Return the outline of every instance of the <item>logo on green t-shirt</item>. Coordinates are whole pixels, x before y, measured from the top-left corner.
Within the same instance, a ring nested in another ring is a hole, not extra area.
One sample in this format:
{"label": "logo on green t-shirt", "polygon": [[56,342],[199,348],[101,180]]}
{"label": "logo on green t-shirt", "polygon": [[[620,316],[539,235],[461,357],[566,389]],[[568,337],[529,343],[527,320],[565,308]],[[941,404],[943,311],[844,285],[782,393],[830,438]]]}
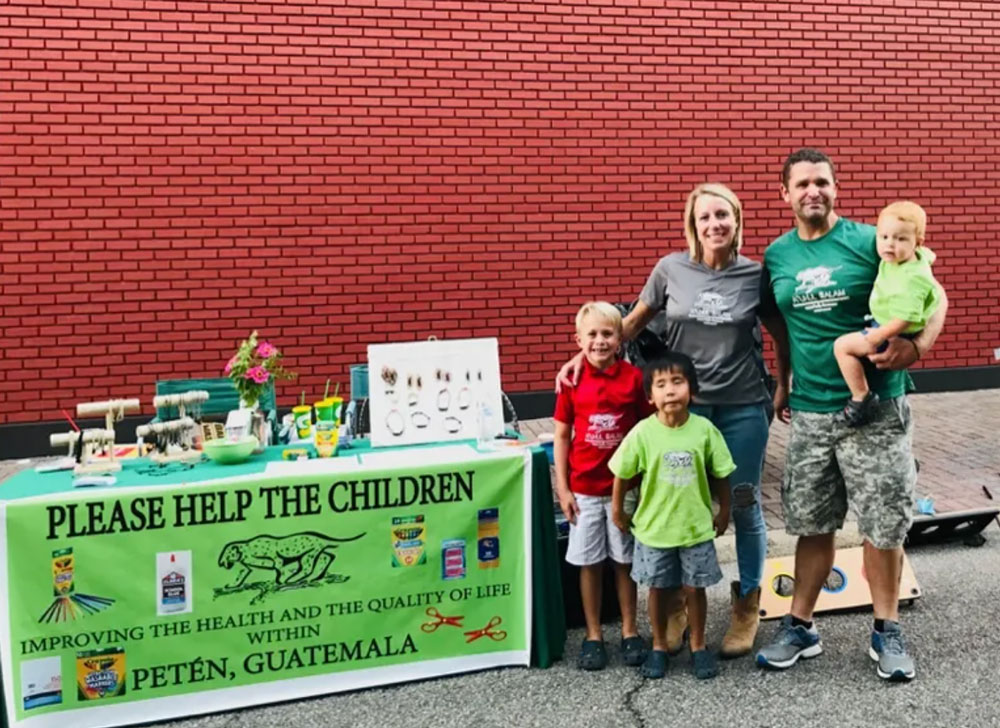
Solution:
{"label": "logo on green t-shirt", "polygon": [[833,309],[838,303],[849,299],[846,289],[842,287],[836,288],[837,283],[832,274],[842,267],[815,266],[801,270],[794,276],[798,284],[794,290],[792,298],[792,307],[801,308],[814,312],[824,312]]}
{"label": "logo on green t-shirt", "polygon": [[663,466],[659,473],[658,481],[671,486],[679,488],[690,486],[696,481],[696,474],[694,468],[694,461],[691,451],[669,451],[662,456]]}

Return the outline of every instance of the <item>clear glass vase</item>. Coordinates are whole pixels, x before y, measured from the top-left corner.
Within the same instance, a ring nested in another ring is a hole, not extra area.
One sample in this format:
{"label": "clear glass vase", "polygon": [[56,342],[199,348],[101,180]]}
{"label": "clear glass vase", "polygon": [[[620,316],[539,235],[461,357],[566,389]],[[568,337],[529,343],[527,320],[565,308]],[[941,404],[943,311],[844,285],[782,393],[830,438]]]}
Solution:
{"label": "clear glass vase", "polygon": [[262,453],[266,447],[270,444],[270,429],[264,413],[260,410],[259,401],[255,401],[251,404],[240,398],[240,408],[250,410],[251,414],[250,421],[250,433],[257,438],[258,444],[253,452],[256,454]]}

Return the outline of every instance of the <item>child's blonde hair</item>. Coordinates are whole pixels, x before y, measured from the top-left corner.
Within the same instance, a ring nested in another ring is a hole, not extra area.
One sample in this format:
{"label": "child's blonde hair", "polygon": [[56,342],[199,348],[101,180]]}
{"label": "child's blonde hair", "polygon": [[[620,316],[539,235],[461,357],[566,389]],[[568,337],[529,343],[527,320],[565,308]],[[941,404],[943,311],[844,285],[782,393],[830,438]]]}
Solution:
{"label": "child's blonde hair", "polygon": [[613,326],[618,333],[622,334],[622,317],[618,309],[612,304],[602,301],[593,301],[583,304],[577,313],[575,321],[575,326],[578,333],[582,326],[584,318],[591,313],[595,314],[600,317]]}
{"label": "child's blonde hair", "polygon": [[879,222],[885,216],[892,217],[902,222],[910,223],[914,225],[918,244],[922,242],[925,236],[927,215],[924,209],[919,205],[911,201],[898,201],[890,204],[881,211],[878,217]]}
{"label": "child's blonde hair", "polygon": [[734,229],[732,244],[732,253],[734,260],[743,243],[742,206],[740,200],[732,190],[724,185],[716,183],[703,183],[694,188],[689,195],[686,202],[684,216],[685,235],[689,247],[691,259],[697,262],[702,261],[703,255],[700,241],[698,239],[696,223],[694,216],[694,208],[698,198],[705,194],[717,197],[727,202],[733,211]]}

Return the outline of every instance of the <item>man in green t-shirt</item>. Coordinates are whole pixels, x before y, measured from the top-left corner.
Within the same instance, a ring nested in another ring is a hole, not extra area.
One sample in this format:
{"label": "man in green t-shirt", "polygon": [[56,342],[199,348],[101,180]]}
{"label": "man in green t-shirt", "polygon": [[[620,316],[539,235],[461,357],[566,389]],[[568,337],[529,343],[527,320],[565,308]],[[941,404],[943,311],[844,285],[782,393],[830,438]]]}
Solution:
{"label": "man in green t-shirt", "polygon": [[911,524],[916,474],[911,449],[912,428],[909,409],[904,395],[908,379],[905,370],[933,345],[942,327],[948,301],[943,293],[937,310],[913,339],[891,338],[885,351],[869,356],[868,384],[881,401],[869,424],[858,428],[849,428],[840,411],[850,394],[834,355],[834,341],[843,334],[864,329],[870,293],[879,266],[874,227],[839,217],[834,211],[837,187],[834,165],[826,155],[815,149],[800,149],[789,156],[783,168],[781,192],[796,216],[796,227],[770,244],[763,257],[771,300],[762,302],[762,310],[777,308],[786,322],[790,347],[791,392],[787,381],[779,381],[775,401],[780,418],[792,422],[781,495],[788,533],[798,536],[795,561],[795,589],[789,614],[784,617],[772,642],[756,654],[760,666],[782,669],[822,652],[822,644],[812,620],[816,600],[834,562],[834,534],[843,524],[850,497],[864,541],[864,563],[871,592],[875,619],[869,654],[878,663],[877,674],[884,679],[908,680],[916,675],[913,661],[906,651],[898,621],[898,589],[902,566],[902,543]]}

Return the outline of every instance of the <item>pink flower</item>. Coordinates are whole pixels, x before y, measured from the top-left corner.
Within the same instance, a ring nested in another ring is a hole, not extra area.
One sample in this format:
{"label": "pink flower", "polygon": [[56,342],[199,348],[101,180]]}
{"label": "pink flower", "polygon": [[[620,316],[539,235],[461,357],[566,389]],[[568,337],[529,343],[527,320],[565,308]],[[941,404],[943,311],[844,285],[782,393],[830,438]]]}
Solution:
{"label": "pink flower", "polygon": [[235,354],[229,361],[226,365],[224,369],[224,373],[228,375],[232,370],[232,369],[235,364],[237,359],[237,357]]}
{"label": "pink flower", "polygon": [[264,359],[270,358],[278,353],[278,349],[268,342],[262,342],[258,347],[256,353],[257,356]]}
{"label": "pink flower", "polygon": [[251,379],[258,384],[263,384],[267,382],[270,376],[269,372],[261,366],[256,366],[249,369],[244,376],[247,379]]}

